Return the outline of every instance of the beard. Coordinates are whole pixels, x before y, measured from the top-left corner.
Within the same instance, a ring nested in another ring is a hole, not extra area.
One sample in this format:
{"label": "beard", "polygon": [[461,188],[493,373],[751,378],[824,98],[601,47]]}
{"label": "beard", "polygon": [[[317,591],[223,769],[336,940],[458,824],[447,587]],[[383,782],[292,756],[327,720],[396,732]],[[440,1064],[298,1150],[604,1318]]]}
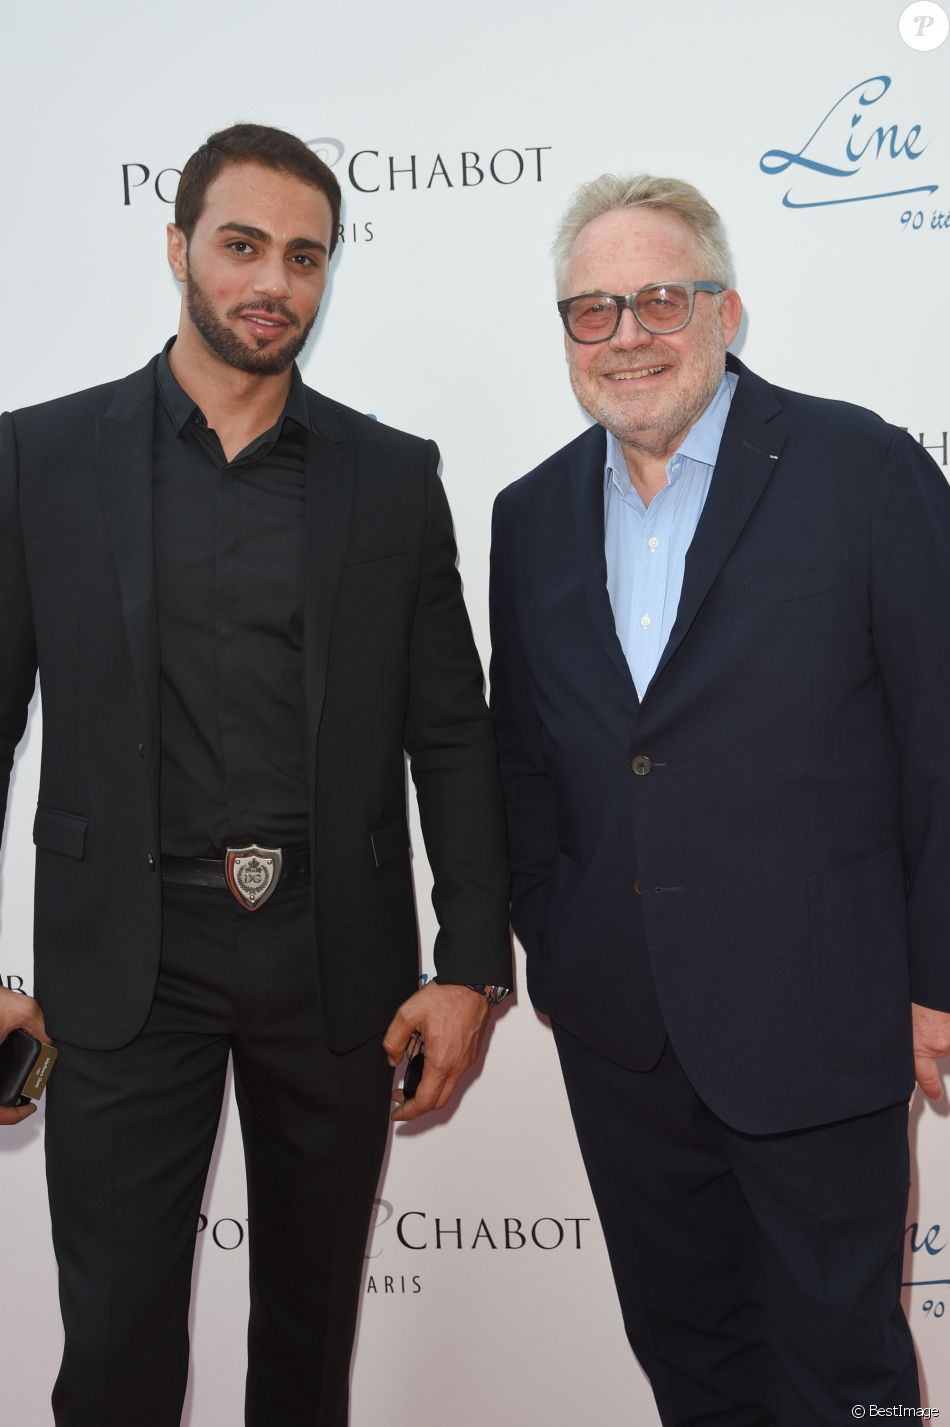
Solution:
{"label": "beard", "polygon": [[235,369],[254,375],[277,375],[289,369],[303,348],[317,316],[316,311],[306,327],[302,328],[299,319],[282,303],[261,297],[256,302],[239,304],[226,313],[231,320],[247,310],[280,317],[290,325],[290,331],[283,342],[275,345],[258,338],[258,347],[251,347],[219,319],[207,294],[192,274],[189,266],[186,288],[186,305],[190,320],[211,351],[221,360]]}
{"label": "beard", "polygon": [[718,327],[702,332],[689,359],[657,342],[637,355],[638,365],[669,365],[677,375],[676,383],[660,403],[646,390],[640,403],[635,382],[618,384],[615,395],[597,380],[597,373],[616,369],[624,360],[617,354],[606,354],[601,362],[585,370],[569,365],[569,374],[575,397],[596,422],[608,429],[625,445],[656,455],[665,455],[672,452],[715,395],[724,371],[726,347]]}

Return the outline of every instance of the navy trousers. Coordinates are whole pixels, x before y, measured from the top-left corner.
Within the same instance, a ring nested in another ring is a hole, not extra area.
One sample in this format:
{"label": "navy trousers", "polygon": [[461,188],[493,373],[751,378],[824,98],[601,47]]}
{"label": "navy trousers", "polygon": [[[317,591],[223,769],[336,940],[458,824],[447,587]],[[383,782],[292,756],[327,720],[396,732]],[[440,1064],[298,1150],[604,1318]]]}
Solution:
{"label": "navy trousers", "polygon": [[906,1103],[843,1122],[772,1136],[750,1136],[732,1129],[715,1116],[693,1090],[669,1042],[653,1071],[635,1072],[615,1064],[556,1025],[555,1036],[577,1133],[605,1235],[628,1338],[652,1385],[663,1427],[840,1427],[853,1420],[852,1406],[920,1405],[914,1348],[899,1296],[909,1172]]}

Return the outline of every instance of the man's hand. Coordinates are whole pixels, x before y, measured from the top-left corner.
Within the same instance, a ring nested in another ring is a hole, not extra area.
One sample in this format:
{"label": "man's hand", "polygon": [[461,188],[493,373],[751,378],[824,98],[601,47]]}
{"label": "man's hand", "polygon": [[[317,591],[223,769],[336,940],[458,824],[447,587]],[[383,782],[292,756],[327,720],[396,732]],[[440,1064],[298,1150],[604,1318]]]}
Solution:
{"label": "man's hand", "polygon": [[[31,997],[0,988],[0,1041],[4,1040],[13,1029],[22,1029],[48,1044],[49,1038],[38,1003]],[[13,1107],[0,1106],[0,1125],[16,1124],[35,1112],[36,1106],[32,1102],[26,1105]]]}
{"label": "man's hand", "polygon": [[410,1121],[433,1109],[441,1109],[449,1100],[460,1078],[476,1059],[490,1010],[484,996],[466,986],[430,982],[404,1002],[396,1013],[381,1044],[394,1069],[403,1057],[414,1031],[421,1032],[425,1047],[425,1066],[419,1087],[412,1101],[405,1102],[401,1089],[392,1093],[398,1105],[391,1118],[397,1121]]}
{"label": "man's hand", "polygon": [[927,1097],[934,1101],[940,1099],[943,1092],[942,1084],[936,1063],[937,1059],[950,1055],[950,1013],[928,1008],[912,1003],[915,1074],[917,1082]]}

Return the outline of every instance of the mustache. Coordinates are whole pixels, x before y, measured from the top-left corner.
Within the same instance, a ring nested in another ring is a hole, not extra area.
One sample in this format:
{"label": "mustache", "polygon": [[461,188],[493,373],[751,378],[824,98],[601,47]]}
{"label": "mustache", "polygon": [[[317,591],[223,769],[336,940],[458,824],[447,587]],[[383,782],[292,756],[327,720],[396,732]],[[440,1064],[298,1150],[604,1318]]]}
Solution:
{"label": "mustache", "polygon": [[647,367],[663,365],[673,365],[677,359],[677,354],[661,344],[653,343],[650,347],[627,353],[607,353],[588,368],[598,374],[604,374],[633,365]]}
{"label": "mustache", "polygon": [[293,327],[299,327],[300,323],[298,318],[288,309],[284,303],[271,299],[261,299],[255,302],[247,302],[238,305],[229,310],[228,316],[232,318],[247,312],[255,312],[280,317]]}

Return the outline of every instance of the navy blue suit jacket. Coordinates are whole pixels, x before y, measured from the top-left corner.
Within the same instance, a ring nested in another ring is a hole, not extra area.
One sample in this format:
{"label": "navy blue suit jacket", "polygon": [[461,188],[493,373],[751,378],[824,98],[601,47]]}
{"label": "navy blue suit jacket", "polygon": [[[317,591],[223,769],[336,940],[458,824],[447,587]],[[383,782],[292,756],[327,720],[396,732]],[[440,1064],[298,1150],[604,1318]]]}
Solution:
{"label": "navy blue suit jacket", "polygon": [[774,388],[729,358],[740,374],[709,495],[688,556],[676,623],[655,675],[640,702],[617,637],[606,587],[603,511],[605,432],[594,427],[497,497],[492,558],[492,699],[504,779],[513,870],[513,924],[527,951],[529,989],[536,1006],[603,1054],[637,1070],[655,1063],[667,1034],[698,1092],[723,1119],[746,1132],[765,1133],[828,1122],[894,1103],[913,1088],[909,1001],[950,1010],[950,489],[931,458],[909,436],[862,409]]}

